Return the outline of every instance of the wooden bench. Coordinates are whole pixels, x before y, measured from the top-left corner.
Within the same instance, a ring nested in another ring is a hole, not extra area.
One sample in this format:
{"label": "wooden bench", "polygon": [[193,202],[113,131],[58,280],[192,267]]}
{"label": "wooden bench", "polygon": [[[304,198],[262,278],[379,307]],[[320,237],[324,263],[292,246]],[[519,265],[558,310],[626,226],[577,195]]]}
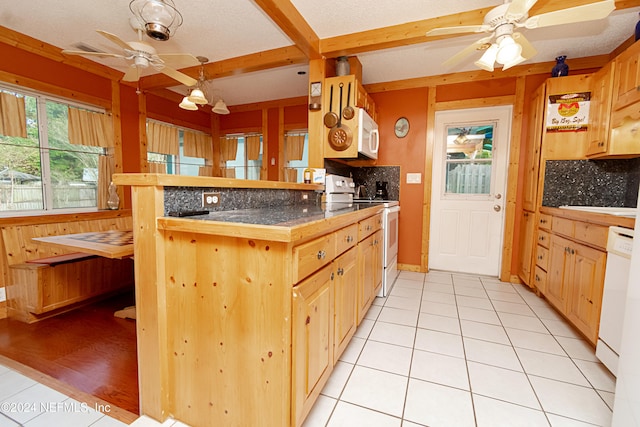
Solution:
{"label": "wooden bench", "polygon": [[98,231],[132,229],[131,216],[114,218],[79,220],[75,217],[72,221],[1,226],[2,246],[0,253],[2,260],[2,270],[7,297],[7,315],[11,318],[30,323],[44,319],[116,293],[134,287],[133,259],[110,259],[91,254],[74,252],[44,246],[33,241],[33,237],[40,237]]}

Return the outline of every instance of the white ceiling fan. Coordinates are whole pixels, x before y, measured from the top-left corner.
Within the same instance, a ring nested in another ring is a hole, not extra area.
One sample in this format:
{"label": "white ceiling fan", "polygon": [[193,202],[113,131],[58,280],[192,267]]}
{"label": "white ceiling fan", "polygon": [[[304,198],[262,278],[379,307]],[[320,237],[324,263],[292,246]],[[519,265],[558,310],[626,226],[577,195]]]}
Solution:
{"label": "white ceiling fan", "polygon": [[607,17],[615,8],[615,0],[606,0],[547,13],[531,16],[527,14],[538,0],[505,0],[504,4],[500,5],[488,12],[485,16],[482,24],[436,28],[427,32],[426,36],[436,36],[467,33],[489,33],[489,35],[480,39],[444,62],[443,65],[448,66],[454,65],[476,50],[484,50],[485,52],[475,65],[487,71],[493,71],[495,63],[501,64],[504,71],[534,56],[537,52],[522,33],[514,31],[519,28],[530,29],[601,19]]}
{"label": "white ceiling fan", "polygon": [[190,54],[178,53],[158,54],[155,48],[142,40],[143,36],[143,29],[134,27],[138,34],[138,41],[125,42],[116,35],[100,30],[95,30],[101,35],[122,49],[122,53],[99,52],[68,50],[63,50],[63,54],[103,57],[110,57],[121,58],[131,63],[122,80],[130,82],[138,81],[142,70],[150,66],[162,73],[189,87],[196,85],[197,80],[183,73],[176,70],[176,68],[181,68],[200,65],[199,60],[194,56]]}

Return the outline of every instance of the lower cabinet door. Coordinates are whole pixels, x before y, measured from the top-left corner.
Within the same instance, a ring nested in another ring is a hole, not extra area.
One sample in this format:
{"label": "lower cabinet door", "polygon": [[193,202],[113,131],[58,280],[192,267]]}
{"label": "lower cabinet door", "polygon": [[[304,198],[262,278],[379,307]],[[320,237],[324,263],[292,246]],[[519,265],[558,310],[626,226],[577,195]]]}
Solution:
{"label": "lower cabinet door", "polygon": [[334,340],[334,348],[333,361],[337,361],[348,344],[356,329],[357,325],[357,248],[353,248],[334,261],[334,302],[335,317]]}
{"label": "lower cabinet door", "polygon": [[551,237],[549,252],[549,268],[547,274],[546,286],[544,295],[550,303],[563,313],[566,313],[568,293],[568,288],[570,284],[572,256],[571,252],[572,241],[553,235]]}
{"label": "lower cabinet door", "polygon": [[358,245],[358,309],[357,313],[358,325],[362,320],[366,312],[372,303],[374,290],[377,278],[376,271],[376,256],[375,233],[362,241]]}
{"label": "lower cabinet door", "polygon": [[326,382],[332,370],[333,352],[333,327],[334,319],[332,287],[333,265],[329,264],[293,288],[292,307],[292,393],[293,397],[292,414],[296,426],[300,424],[311,408],[317,396]]}
{"label": "lower cabinet door", "polygon": [[597,339],[599,326],[606,260],[605,252],[574,243],[575,250],[572,282],[572,286],[568,300],[568,309],[567,316],[578,329],[595,345]]}

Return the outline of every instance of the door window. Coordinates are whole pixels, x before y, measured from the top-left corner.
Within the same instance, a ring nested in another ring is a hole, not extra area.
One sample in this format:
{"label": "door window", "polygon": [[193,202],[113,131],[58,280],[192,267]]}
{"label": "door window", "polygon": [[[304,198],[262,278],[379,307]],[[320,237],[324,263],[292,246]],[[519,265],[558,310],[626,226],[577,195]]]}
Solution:
{"label": "door window", "polygon": [[489,195],[491,191],[491,182],[492,168],[494,123],[484,125],[471,125],[467,127],[453,126],[447,127],[444,191],[444,196],[467,195]]}

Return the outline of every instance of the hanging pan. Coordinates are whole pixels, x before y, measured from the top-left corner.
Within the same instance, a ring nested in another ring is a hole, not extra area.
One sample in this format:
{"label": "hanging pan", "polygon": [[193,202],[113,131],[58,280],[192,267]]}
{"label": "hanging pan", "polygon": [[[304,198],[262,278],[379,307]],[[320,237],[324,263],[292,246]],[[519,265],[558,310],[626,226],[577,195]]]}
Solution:
{"label": "hanging pan", "polygon": [[332,111],[333,109],[332,104],[333,106],[333,85],[331,85],[330,94],[330,100],[329,104],[330,108],[330,111],[325,114],[324,117],[324,124],[329,128],[333,128],[338,122],[339,118],[337,114]]}
{"label": "hanging pan", "polygon": [[[331,128],[328,137],[331,148],[337,151],[343,151],[349,148],[352,142],[352,137],[353,137],[351,129],[347,126],[342,124],[342,113],[338,118],[337,124]],[[342,112],[342,95],[343,83],[340,83],[339,88],[340,86],[340,112]]]}
{"label": "hanging pan", "polygon": [[348,85],[347,98],[347,105],[342,112],[342,115],[345,120],[350,120],[354,117],[355,113],[354,108],[350,106],[351,82],[350,84],[350,81]]}

